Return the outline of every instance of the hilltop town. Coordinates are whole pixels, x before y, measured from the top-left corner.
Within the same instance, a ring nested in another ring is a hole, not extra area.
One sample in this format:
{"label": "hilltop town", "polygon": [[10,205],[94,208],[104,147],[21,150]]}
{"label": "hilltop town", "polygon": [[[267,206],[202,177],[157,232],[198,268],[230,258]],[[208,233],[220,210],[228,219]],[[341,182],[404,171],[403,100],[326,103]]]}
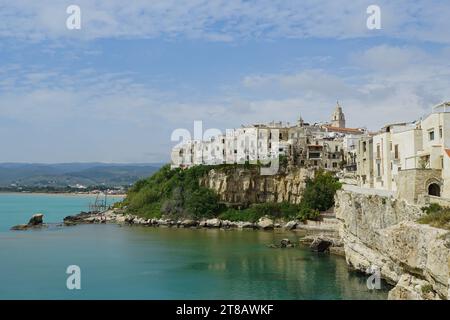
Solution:
{"label": "hilltop town", "polygon": [[445,205],[450,203],[450,102],[446,102],[433,107],[430,114],[414,122],[387,124],[377,132],[370,132],[363,128],[347,128],[345,116],[342,108],[338,103],[333,112],[329,123],[307,123],[300,117],[295,125],[279,122],[248,125],[235,129],[227,130],[225,134],[212,137],[204,141],[194,140],[185,141],[172,149],[172,168],[186,168],[198,165],[215,165],[243,163],[266,163],[284,157],[290,166],[303,168],[322,169],[334,172],[339,176],[346,176],[345,182],[360,188],[383,192],[413,203],[437,202]]}

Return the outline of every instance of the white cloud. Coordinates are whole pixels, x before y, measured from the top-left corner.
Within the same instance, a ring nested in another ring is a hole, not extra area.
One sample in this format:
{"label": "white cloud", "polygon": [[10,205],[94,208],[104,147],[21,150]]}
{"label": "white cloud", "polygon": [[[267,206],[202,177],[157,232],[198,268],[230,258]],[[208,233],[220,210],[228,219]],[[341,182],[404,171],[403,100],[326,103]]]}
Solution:
{"label": "white cloud", "polygon": [[[253,102],[255,111],[261,107],[269,114],[276,115],[290,115],[292,120],[292,111],[297,103],[297,110],[303,114],[305,119],[313,121],[317,120],[326,121],[334,103],[338,98],[345,108],[349,124],[355,126],[365,126],[373,130],[377,130],[386,123],[396,121],[411,121],[429,112],[434,104],[450,99],[450,63],[448,59],[448,50],[444,48],[437,52],[428,52],[416,47],[380,45],[350,55],[348,62],[355,67],[351,73],[340,72],[339,68],[334,72],[322,70],[304,70],[297,72],[281,74],[251,75],[244,78],[242,82],[243,86],[253,91],[254,96],[265,97]],[[274,101],[270,97],[284,97]],[[346,69],[346,64],[341,67]]]}
{"label": "white cloud", "polygon": [[[175,89],[164,91],[157,90],[150,85],[139,82],[133,73],[101,73],[92,69],[72,70],[51,69],[33,66],[5,65],[0,67],[0,113],[1,131],[17,137],[24,135],[26,139],[17,139],[26,158],[26,151],[42,148],[34,154],[44,157],[46,151],[54,150],[63,158],[53,159],[60,161],[154,161],[157,154],[164,161],[171,145],[170,132],[178,127],[192,130],[193,120],[203,120],[206,128],[214,127],[222,130],[250,123],[277,120],[295,122],[300,113],[307,122],[327,121],[336,101],[342,104],[350,126],[365,126],[375,131],[388,122],[411,121],[430,111],[433,104],[450,99],[450,73],[449,50],[429,51],[410,46],[396,46],[380,45],[350,55],[347,61],[342,61],[342,68],[353,67],[353,73],[341,72],[340,68],[332,70],[306,69],[295,72],[248,75],[235,85],[227,83],[225,92],[212,96],[206,95],[185,95]],[[17,161],[22,154],[18,146],[10,146],[6,140],[0,142],[0,150],[9,150],[8,155],[0,155],[2,160]],[[96,150],[91,144],[99,146]],[[4,158],[9,155],[16,158]]]}
{"label": "white cloud", "polygon": [[348,38],[378,36],[388,36],[401,39],[420,40],[444,43],[450,43],[450,34],[444,30],[450,30],[450,7],[446,1],[436,0],[418,0],[413,3],[406,0],[378,0],[382,15],[382,30],[372,32],[366,28],[367,6],[373,4],[372,0],[353,2],[345,0],[314,0],[292,1],[254,0],[250,1],[238,0],[133,0],[127,1],[115,0],[103,1],[81,0],[76,1],[82,10],[82,31],[68,31],[65,26],[67,16],[65,8],[74,1],[61,1],[43,0],[39,1],[25,0],[8,1],[2,0],[0,15],[0,37],[13,37],[35,41],[44,39],[73,38],[89,39],[106,38],[152,38],[156,37],[171,38],[182,37],[215,41],[231,41],[239,39],[310,38]]}

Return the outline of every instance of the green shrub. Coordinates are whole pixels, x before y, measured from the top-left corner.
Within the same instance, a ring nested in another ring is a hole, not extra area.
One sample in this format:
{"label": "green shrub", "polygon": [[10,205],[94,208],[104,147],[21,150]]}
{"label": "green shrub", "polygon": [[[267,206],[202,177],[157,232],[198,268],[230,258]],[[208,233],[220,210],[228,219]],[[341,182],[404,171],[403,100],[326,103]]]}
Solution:
{"label": "green shrub", "polygon": [[253,208],[248,208],[239,210],[231,208],[229,208],[219,215],[219,218],[223,220],[236,221],[245,221],[256,222],[260,217]]}
{"label": "green shrub", "polygon": [[218,196],[212,190],[205,188],[200,188],[192,192],[187,195],[185,201],[185,207],[188,213],[193,217],[198,219],[204,217],[209,218],[215,216],[218,212],[220,208],[218,200]]}
{"label": "green shrub", "polygon": [[423,209],[421,210],[429,214],[430,213],[440,212],[443,208],[438,204],[436,203],[432,203],[428,207],[424,207],[420,208]]}
{"label": "green shrub", "polygon": [[257,171],[260,166],[247,164],[241,165],[202,166],[195,166],[188,169],[175,169],[171,170],[169,164],[163,167],[149,178],[140,180],[128,191],[127,196],[119,206],[127,208],[128,212],[134,214],[148,218],[157,218],[163,215],[176,217],[188,216],[198,219],[218,216],[223,219],[234,221],[255,221],[264,216],[268,216],[272,218],[292,219],[297,218],[302,220],[311,219],[317,219],[320,211],[326,210],[334,205],[334,193],[342,186],[330,173],[322,171],[317,172],[314,178],[307,181],[302,200],[300,204],[292,204],[287,202],[252,204],[248,207],[240,210],[224,208],[215,192],[199,185],[199,180],[207,174],[211,169],[222,170],[229,174],[237,168],[242,167]]}
{"label": "green shrub", "polygon": [[426,294],[432,292],[433,290],[433,286],[430,284],[425,284],[427,285],[423,285],[421,288],[422,294]]}
{"label": "green shrub", "polygon": [[319,217],[320,213],[320,211],[316,209],[313,209],[307,206],[301,206],[299,210],[296,218],[301,221],[311,220],[315,220]]}
{"label": "green shrub", "polygon": [[314,179],[308,179],[306,182],[306,187],[303,194],[301,206],[304,207],[313,209],[321,211],[325,211],[331,208],[334,204],[334,198],[336,191],[340,189],[342,185],[331,173],[321,170],[316,173]]}
{"label": "green shrub", "polygon": [[432,204],[427,207],[423,207],[422,210],[427,214],[418,219],[418,222],[422,224],[427,224],[434,227],[450,230],[450,208],[446,207],[442,207],[437,204]]}

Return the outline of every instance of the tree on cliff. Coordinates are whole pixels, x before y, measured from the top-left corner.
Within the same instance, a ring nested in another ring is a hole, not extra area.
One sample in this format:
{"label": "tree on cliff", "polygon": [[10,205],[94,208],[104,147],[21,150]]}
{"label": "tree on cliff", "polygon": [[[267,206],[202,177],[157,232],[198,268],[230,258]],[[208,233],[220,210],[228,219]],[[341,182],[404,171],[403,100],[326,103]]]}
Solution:
{"label": "tree on cliff", "polygon": [[338,190],[343,186],[330,172],[326,172],[320,169],[315,175],[314,179],[309,179],[306,181],[306,185],[301,202],[301,207],[321,211],[325,211],[329,209],[334,206],[334,196],[337,190]]}

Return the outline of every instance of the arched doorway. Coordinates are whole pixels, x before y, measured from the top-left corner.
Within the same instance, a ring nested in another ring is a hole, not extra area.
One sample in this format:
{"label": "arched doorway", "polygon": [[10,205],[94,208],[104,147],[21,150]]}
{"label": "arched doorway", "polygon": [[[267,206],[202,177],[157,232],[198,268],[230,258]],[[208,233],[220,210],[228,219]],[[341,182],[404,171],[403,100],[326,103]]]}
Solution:
{"label": "arched doorway", "polygon": [[428,194],[432,196],[435,196],[440,197],[441,189],[440,191],[440,187],[437,183],[433,183],[429,185],[428,190]]}

